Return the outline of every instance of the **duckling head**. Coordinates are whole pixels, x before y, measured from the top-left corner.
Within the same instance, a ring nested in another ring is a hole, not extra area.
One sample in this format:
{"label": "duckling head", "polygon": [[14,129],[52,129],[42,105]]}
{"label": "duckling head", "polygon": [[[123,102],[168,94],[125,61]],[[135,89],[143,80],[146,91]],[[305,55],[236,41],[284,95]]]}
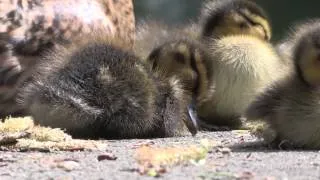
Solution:
{"label": "duckling head", "polygon": [[159,73],[161,77],[170,78],[174,77],[178,79],[182,85],[183,89],[186,94],[190,95],[192,99],[188,107],[188,111],[190,119],[192,120],[194,125],[197,129],[197,123],[198,119],[196,111],[196,105],[201,99],[205,98],[208,91],[212,71],[207,68],[213,67],[208,63],[210,63],[208,55],[202,46],[198,43],[187,40],[181,40],[166,43],[153,50],[147,59],[148,63],[151,64],[152,71]]}
{"label": "duckling head", "polygon": [[205,50],[200,43],[193,42],[186,40],[181,40],[166,43],[153,50],[147,59],[148,63],[152,65],[151,66],[152,70],[158,73],[162,76],[168,78],[176,76],[180,80],[182,84],[184,89],[191,94],[195,94],[198,97],[206,91],[212,71],[207,68],[211,68],[210,64],[210,59],[208,54]]}
{"label": "duckling head", "polygon": [[296,46],[295,46],[293,54],[294,58],[293,57],[298,76],[305,84],[311,87],[319,87],[320,85],[320,24],[317,24],[313,27],[309,29],[311,30],[302,35],[298,41]]}
{"label": "duckling head", "polygon": [[207,38],[207,37],[220,38],[224,36],[233,35],[248,35],[252,36],[257,37],[268,42],[271,38],[271,28],[268,17],[262,8],[252,1],[246,0],[208,0],[204,5],[200,19],[203,25],[202,33],[202,37]]}

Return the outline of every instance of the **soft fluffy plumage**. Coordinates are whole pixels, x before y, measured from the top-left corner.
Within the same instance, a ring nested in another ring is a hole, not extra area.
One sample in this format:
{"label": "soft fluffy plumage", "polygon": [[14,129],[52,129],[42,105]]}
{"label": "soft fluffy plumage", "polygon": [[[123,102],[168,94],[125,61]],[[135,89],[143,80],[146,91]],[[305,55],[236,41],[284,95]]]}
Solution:
{"label": "soft fluffy plumage", "polygon": [[[187,92],[176,78],[163,78],[155,73],[151,73],[150,68],[123,46],[118,39],[114,41],[102,40],[98,38],[89,38],[84,42],[77,42],[68,47],[58,47],[54,52],[49,53],[38,67],[34,76],[34,80],[27,84],[21,95],[21,102],[23,106],[27,107],[37,123],[44,126],[64,128],[74,137],[87,138],[130,138],[165,137],[185,135],[189,132],[186,125],[190,120],[187,111],[189,104],[193,102],[191,95]],[[96,33],[100,37],[102,33]]]}
{"label": "soft fluffy plumage", "polygon": [[267,130],[271,129],[272,134],[265,134],[264,138],[275,145],[279,145],[281,148],[288,147],[314,149],[320,149],[320,125],[319,121],[320,113],[320,108],[319,104],[320,100],[320,93],[319,88],[320,80],[319,65],[320,25],[319,20],[315,20],[302,24],[296,34],[290,35],[294,38],[290,40],[292,48],[289,55],[290,59],[295,66],[295,71],[286,78],[275,83],[259,96],[257,98],[249,107],[247,111],[247,115],[249,119],[262,119],[270,126]]}

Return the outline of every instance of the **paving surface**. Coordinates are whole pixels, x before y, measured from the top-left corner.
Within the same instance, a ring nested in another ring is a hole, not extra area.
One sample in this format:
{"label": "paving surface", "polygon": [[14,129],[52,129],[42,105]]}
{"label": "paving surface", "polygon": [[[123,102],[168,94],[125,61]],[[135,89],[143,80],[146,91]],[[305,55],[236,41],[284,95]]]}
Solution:
{"label": "paving surface", "polygon": [[[56,152],[52,153],[36,152],[8,152],[0,151],[0,179],[96,179],[157,179],[146,175],[141,175],[137,172],[132,170],[138,165],[133,157],[136,150],[136,146],[142,143],[150,143],[154,146],[164,146],[187,145],[198,144],[202,138],[206,138],[210,140],[220,141],[226,147],[230,147],[231,153],[224,153],[213,151],[209,153],[204,163],[196,165],[191,163],[175,166],[170,169],[159,178],[168,179],[264,179],[268,180],[275,179],[320,179],[320,152],[316,151],[282,151],[272,150],[256,143],[256,139],[248,134],[244,134],[232,132],[208,132],[200,133],[195,137],[170,138],[164,139],[140,140],[106,141],[109,149],[105,152]],[[98,156],[111,153],[118,159],[98,161]]]}

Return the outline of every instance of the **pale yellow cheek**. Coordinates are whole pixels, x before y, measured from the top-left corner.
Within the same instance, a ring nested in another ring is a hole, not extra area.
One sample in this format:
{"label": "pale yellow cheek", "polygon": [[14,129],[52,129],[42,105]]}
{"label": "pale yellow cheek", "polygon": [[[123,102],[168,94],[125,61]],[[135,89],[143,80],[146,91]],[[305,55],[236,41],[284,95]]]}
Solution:
{"label": "pale yellow cheek", "polygon": [[221,36],[225,36],[230,35],[239,34],[239,29],[234,27],[233,25],[225,25],[221,27],[218,27],[214,30],[213,35],[221,37]]}
{"label": "pale yellow cheek", "polygon": [[303,75],[305,81],[306,81],[311,85],[316,85],[320,83],[320,66],[316,60],[318,55],[317,50],[315,50],[311,43],[307,43],[300,55],[302,57],[298,62]]}
{"label": "pale yellow cheek", "polygon": [[264,41],[266,40],[265,37],[266,35],[263,30],[262,30],[258,28],[250,28],[250,31],[246,34],[249,34],[260,39]]}

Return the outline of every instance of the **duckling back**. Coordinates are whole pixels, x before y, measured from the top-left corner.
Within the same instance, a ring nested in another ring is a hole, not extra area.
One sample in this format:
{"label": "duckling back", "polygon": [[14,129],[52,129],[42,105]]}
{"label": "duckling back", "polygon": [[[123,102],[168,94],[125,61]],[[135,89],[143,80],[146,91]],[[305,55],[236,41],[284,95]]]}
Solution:
{"label": "duckling back", "polygon": [[107,42],[91,39],[85,43],[75,44],[69,47],[59,47],[53,52],[48,54],[38,66],[34,76],[34,80],[27,84],[20,96],[20,101],[24,107],[27,107],[36,122],[41,125],[65,129],[74,137],[87,138],[131,138],[154,137],[162,137],[180,135],[189,133],[183,121],[185,110],[188,106],[180,103],[180,94],[175,92],[182,92],[177,84],[172,84],[152,75],[148,68],[134,55],[121,46],[114,45]]}
{"label": "duckling back", "polygon": [[[276,89],[280,91],[278,91],[277,95],[281,95],[281,100],[277,102],[276,106],[273,106],[274,111],[264,118],[268,121],[270,126],[275,133],[277,139],[272,139],[275,140],[273,143],[281,144],[283,140],[283,142],[287,141],[288,144],[284,144],[295,148],[299,148],[320,149],[320,132],[320,122],[319,124],[320,116],[320,95],[319,91],[314,91],[304,86],[304,84],[300,81],[293,79]],[[270,137],[265,136],[264,138],[270,139]]]}
{"label": "duckling back", "polygon": [[200,104],[199,111],[200,116],[206,119],[210,119],[218,125],[225,125],[229,123],[234,124],[224,119],[240,117],[257,94],[261,92],[271,83],[285,76],[288,68],[283,60],[278,55],[272,46],[272,45],[267,42],[251,36],[239,35],[231,36],[233,35],[214,40],[208,45],[210,54],[211,52],[213,63],[213,85],[214,93],[213,98]]}
{"label": "duckling back", "polygon": [[295,148],[320,149],[320,136],[319,132],[320,128],[319,122],[320,112],[320,94],[318,90],[312,90],[301,81],[296,73],[294,73],[289,76],[281,80],[274,83],[266,89],[263,93],[259,94],[246,110],[246,117],[250,120],[262,120],[266,123],[261,132],[256,132],[254,133],[265,140],[269,144],[278,148]]}

